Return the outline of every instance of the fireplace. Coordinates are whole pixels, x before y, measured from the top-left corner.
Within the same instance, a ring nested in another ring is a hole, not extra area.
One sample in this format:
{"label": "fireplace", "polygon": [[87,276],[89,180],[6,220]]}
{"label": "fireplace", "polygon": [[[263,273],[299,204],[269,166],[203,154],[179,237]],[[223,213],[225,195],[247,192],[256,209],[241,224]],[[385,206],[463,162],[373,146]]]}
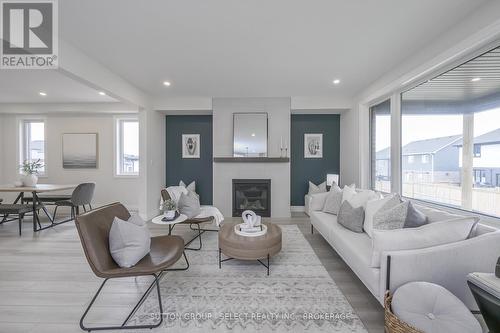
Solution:
{"label": "fireplace", "polygon": [[253,210],[258,215],[265,217],[271,217],[271,179],[232,179],[233,205],[233,217],[241,216],[242,212],[246,210]]}

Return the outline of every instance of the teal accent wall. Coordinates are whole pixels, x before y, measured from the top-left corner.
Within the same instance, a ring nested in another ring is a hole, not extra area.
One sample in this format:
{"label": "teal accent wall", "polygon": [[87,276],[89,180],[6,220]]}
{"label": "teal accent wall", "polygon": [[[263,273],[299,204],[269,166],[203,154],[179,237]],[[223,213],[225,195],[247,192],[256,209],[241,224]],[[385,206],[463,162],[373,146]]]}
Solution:
{"label": "teal accent wall", "polygon": [[[291,158],[291,206],[304,206],[304,196],[308,191],[308,182],[311,181],[316,184],[326,181],[326,174],[331,173],[340,174],[340,115],[332,114],[291,114],[291,150],[290,154]],[[317,159],[308,159],[304,158],[304,133],[323,133],[323,158]]]}
{"label": "teal accent wall", "polygon": [[[171,116],[166,116],[166,178],[167,186],[178,185],[181,179],[188,185],[192,180],[196,181],[196,190],[200,197],[200,204],[211,205],[213,200],[213,174],[212,170],[213,162],[213,142],[212,119],[212,115],[189,115],[183,116],[173,115]],[[182,159],[182,134],[200,134],[200,159]]]}

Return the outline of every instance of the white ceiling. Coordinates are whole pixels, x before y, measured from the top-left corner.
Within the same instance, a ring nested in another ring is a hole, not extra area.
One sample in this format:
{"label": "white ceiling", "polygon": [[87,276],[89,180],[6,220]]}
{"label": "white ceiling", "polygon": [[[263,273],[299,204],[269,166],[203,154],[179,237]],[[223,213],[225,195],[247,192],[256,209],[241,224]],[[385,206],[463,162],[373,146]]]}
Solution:
{"label": "white ceiling", "polygon": [[[0,103],[75,103],[94,102],[98,103],[103,102],[117,102],[112,97],[99,95],[98,91],[62,74],[55,70],[0,70]],[[43,97],[38,94],[42,91],[48,95]]]}
{"label": "white ceiling", "polygon": [[[59,1],[59,24],[61,37],[153,97],[205,96],[209,97],[286,96],[326,96],[342,98],[351,98],[378,78],[444,32],[487,1],[483,0],[416,0],[412,1],[390,0],[316,0],[312,1],[294,0],[261,0],[245,1],[223,0],[200,1],[190,0],[153,0],[141,2],[134,0]],[[330,84],[335,77],[343,81],[337,86]],[[172,86],[167,88],[162,85],[163,80],[172,81]]]}

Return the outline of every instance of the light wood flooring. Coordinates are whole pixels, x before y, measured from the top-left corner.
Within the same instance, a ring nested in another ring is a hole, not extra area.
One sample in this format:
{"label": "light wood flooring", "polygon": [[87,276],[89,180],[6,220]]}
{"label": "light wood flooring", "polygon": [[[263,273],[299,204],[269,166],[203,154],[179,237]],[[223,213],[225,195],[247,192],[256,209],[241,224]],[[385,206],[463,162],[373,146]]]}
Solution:
{"label": "light wood flooring", "polygon": [[[0,225],[0,333],[33,332],[39,333],[52,332],[82,332],[78,325],[79,319],[91,298],[102,281],[93,275],[84,257],[75,227],[72,222],[33,234],[30,218],[24,223],[22,237],[18,236],[17,221]],[[297,214],[289,219],[272,219],[273,222],[281,224],[296,224],[300,228],[327,270],[353,307],[370,333],[383,333],[383,309],[363,284],[322,237],[317,231],[311,235],[309,219],[303,214]],[[150,281],[146,278],[130,278],[111,281],[95,304],[95,310],[88,317],[90,322],[104,324],[113,324],[124,318]],[[151,224],[152,235],[166,234],[165,227]]]}

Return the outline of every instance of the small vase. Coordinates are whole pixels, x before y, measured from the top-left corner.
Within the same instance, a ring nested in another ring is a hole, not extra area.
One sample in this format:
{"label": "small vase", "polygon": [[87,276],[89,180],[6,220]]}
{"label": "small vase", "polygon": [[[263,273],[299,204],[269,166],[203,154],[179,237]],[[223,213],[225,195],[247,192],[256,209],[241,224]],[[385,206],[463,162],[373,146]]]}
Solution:
{"label": "small vase", "polygon": [[164,212],[164,217],[167,219],[173,219],[175,216],[175,210],[167,210],[165,211]]}
{"label": "small vase", "polygon": [[22,179],[23,186],[28,187],[32,187],[36,186],[37,182],[38,182],[38,178],[36,174],[27,174],[23,176]]}

